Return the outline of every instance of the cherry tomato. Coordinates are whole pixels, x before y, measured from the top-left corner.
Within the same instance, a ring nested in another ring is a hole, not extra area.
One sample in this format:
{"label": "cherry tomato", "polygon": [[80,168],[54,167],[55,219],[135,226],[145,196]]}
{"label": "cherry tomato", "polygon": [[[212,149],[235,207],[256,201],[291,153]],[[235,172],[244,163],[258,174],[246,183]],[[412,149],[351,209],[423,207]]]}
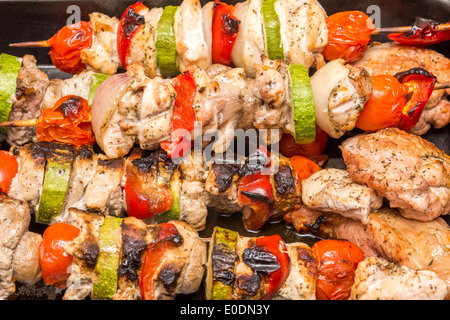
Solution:
{"label": "cherry tomato", "polygon": [[369,132],[378,130],[389,127],[396,127],[399,123],[402,117],[402,110],[406,102],[405,96],[408,92],[408,88],[399,82],[395,77],[388,75],[378,75],[376,76],[371,76],[372,91],[369,99],[366,103],[356,123],[356,127]]}
{"label": "cherry tomato", "polygon": [[55,286],[58,288],[65,288],[67,279],[70,275],[67,271],[73,260],[72,256],[65,254],[65,246],[79,235],[79,229],[72,225],[64,223],[58,223],[48,226],[43,234],[43,240],[39,246],[39,260],[42,271],[43,279],[46,284]]}
{"label": "cherry tomato", "polygon": [[318,263],[318,270],[316,284],[316,298],[319,300],[347,300],[350,295],[351,287],[354,283],[355,271],[358,265],[364,258],[364,251],[359,248],[356,244],[346,240],[341,240],[327,239],[315,243],[312,247],[313,254]]}
{"label": "cherry tomato", "polygon": [[282,136],[279,145],[280,151],[283,155],[287,157],[291,157],[294,155],[299,155],[307,157],[311,156],[322,155],[326,147],[328,139],[326,132],[316,125],[316,136],[314,141],[310,143],[304,144],[296,144],[295,139],[292,135],[285,133]]}
{"label": "cherry tomato", "polygon": [[8,194],[10,189],[11,184],[13,179],[16,175],[18,171],[18,163],[15,157],[10,154],[9,152],[1,150],[0,153],[0,192]]}
{"label": "cherry tomato", "polygon": [[371,38],[371,32],[376,29],[371,19],[365,14],[359,11],[345,11],[331,15],[327,18],[328,36],[328,43],[325,47],[322,53],[325,59],[329,61],[337,59],[343,59],[347,62],[356,61],[364,53]]}
{"label": "cherry tomato", "polygon": [[86,65],[82,62],[81,55],[81,50],[90,48],[92,45],[93,29],[89,22],[81,21],[80,22],[66,26],[61,29],[51,38],[47,42],[51,49],[49,53],[53,64],[60,70],[72,74],[77,74],[86,68]]}

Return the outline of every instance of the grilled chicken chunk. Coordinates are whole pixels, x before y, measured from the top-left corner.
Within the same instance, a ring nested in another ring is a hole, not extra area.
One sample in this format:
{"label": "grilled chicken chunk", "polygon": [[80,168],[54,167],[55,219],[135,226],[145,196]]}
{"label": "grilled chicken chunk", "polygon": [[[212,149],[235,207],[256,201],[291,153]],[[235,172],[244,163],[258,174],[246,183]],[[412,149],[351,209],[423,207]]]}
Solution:
{"label": "grilled chicken chunk", "polygon": [[[9,121],[17,120],[36,119],[40,114],[41,104],[49,84],[48,76],[36,67],[36,58],[30,55],[25,55],[22,59],[22,66],[19,71],[18,76],[16,81],[17,83],[16,91],[12,98],[12,105],[9,117]],[[12,146],[17,145],[22,145],[31,142],[36,142],[36,129],[33,127],[14,127],[8,129],[6,141]]]}
{"label": "grilled chicken chunk", "polygon": [[153,8],[143,15],[145,23],[142,27],[143,28],[141,32],[137,32],[134,37],[131,37],[129,53],[127,64],[135,63],[139,63],[144,66],[146,75],[152,78],[160,75],[159,69],[157,67],[157,57],[155,44],[156,40],[156,29],[164,8]]}
{"label": "grilled chicken chunk", "polygon": [[[419,67],[423,68],[435,75],[438,83],[448,83],[450,80],[450,59],[432,49],[404,46],[393,43],[374,43],[368,48],[360,59],[352,65],[363,67],[372,75],[380,75],[385,74],[394,75],[399,72],[406,71],[412,68]],[[450,105],[448,102],[448,97],[450,90],[434,90],[424,109],[423,113],[420,120],[411,130],[412,133],[421,135],[426,133],[432,125],[436,128],[442,128],[450,122]]]}
{"label": "grilled chicken chunk", "polygon": [[[253,94],[265,103],[253,112],[255,113],[253,123],[257,129],[278,129],[283,133],[287,133],[295,135],[295,130],[293,104],[292,100],[290,76],[287,64],[280,60],[271,60],[263,55],[261,58],[263,63],[255,65],[256,73]],[[271,141],[272,144],[278,141]]]}
{"label": "grilled chicken chunk", "polygon": [[318,171],[308,178],[302,181],[302,198],[303,204],[312,209],[322,211],[338,213],[346,217],[361,221],[364,225],[368,223],[370,210],[380,208],[382,204],[382,197],[378,196],[374,190],[369,187],[353,182],[347,170],[329,168]]}
{"label": "grilled chicken chunk", "polygon": [[190,64],[194,64],[204,70],[211,65],[210,49],[207,45],[203,31],[203,24],[204,24],[201,4],[199,0],[185,0],[181,2],[176,18],[175,23],[176,46],[178,66],[181,72],[185,72]]}
{"label": "grilled chicken chunk", "polygon": [[450,286],[450,272],[448,267],[450,264],[450,230],[448,226],[442,218],[438,218],[434,220],[425,222],[404,218],[394,209],[380,209],[370,214],[369,222],[365,225],[353,220],[347,219],[335,220],[326,222],[332,226],[333,232],[333,237],[346,239],[356,244],[365,251],[366,257],[371,256],[381,257],[400,266],[405,266],[414,270],[429,270],[434,272]]}
{"label": "grilled chicken chunk", "polygon": [[450,158],[433,144],[417,136],[395,128],[388,128],[371,134],[359,135],[345,140],[341,145],[342,154],[351,178],[358,183],[366,184],[373,189],[380,195],[388,199],[391,207],[397,207],[405,217],[424,221],[432,220],[440,215],[447,215],[450,211]]}
{"label": "grilled chicken chunk", "polygon": [[43,239],[41,235],[37,233],[26,231],[14,251],[13,258],[13,268],[14,272],[13,275],[17,282],[30,284],[34,284],[42,279],[42,272],[39,261],[39,245]]}
{"label": "grilled chicken chunk", "polygon": [[15,292],[15,281],[32,284],[38,282],[41,278],[41,271],[38,259],[38,247],[42,238],[40,235],[28,231],[29,224],[31,219],[30,211],[26,202],[10,198],[0,193],[0,296],[0,300],[7,299],[11,294]]}
{"label": "grilled chicken chunk", "polygon": [[359,263],[355,273],[355,281],[351,289],[351,300],[441,300],[445,299],[448,293],[447,284],[433,272],[428,270],[414,270],[405,266],[399,267],[380,258],[370,257]]}

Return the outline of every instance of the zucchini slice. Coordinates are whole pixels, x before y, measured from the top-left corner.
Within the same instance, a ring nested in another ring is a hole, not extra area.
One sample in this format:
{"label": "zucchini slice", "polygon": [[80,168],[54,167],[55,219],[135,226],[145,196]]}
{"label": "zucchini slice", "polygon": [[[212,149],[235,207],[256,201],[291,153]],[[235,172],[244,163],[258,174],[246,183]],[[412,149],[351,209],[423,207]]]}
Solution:
{"label": "zucchini slice", "polygon": [[95,92],[98,87],[103,81],[109,77],[110,76],[105,74],[99,73],[93,73],[91,80],[90,90],[89,92],[88,103],[91,107]]}
{"label": "zucchini slice", "polygon": [[315,139],[315,107],[313,97],[312,89],[308,72],[308,71],[304,65],[293,63],[289,65],[289,70],[291,82],[291,89],[294,115],[295,133],[295,142],[299,144],[305,144],[313,142]]}
{"label": "zucchini slice", "polygon": [[111,300],[116,292],[118,285],[118,270],[120,259],[121,227],[122,221],[124,219],[106,215],[101,229],[99,239],[99,254],[95,268],[95,270],[97,277],[94,282],[93,287],[92,298],[98,300]]}
{"label": "zucchini slice", "polygon": [[[0,122],[4,122],[8,121],[12,105],[11,97],[15,94],[17,84],[17,80],[18,74],[22,64],[20,58],[10,55],[3,53],[0,56]],[[0,128],[0,133],[6,133],[7,128]]]}
{"label": "zucchini slice", "polygon": [[155,44],[157,55],[156,54],[157,65],[163,78],[170,77],[174,77],[179,74],[179,70],[177,60],[175,29],[175,18],[178,10],[178,6],[166,6],[164,9],[157,26],[156,33],[156,40]]}

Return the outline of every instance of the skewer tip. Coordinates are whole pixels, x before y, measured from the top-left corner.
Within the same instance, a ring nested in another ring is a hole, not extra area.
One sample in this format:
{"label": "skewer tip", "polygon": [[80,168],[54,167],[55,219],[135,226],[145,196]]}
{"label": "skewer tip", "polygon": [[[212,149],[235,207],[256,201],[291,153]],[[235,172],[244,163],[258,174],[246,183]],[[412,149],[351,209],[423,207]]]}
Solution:
{"label": "skewer tip", "polygon": [[10,47],[50,47],[48,40],[43,40],[41,41],[34,41],[15,43],[9,44]]}

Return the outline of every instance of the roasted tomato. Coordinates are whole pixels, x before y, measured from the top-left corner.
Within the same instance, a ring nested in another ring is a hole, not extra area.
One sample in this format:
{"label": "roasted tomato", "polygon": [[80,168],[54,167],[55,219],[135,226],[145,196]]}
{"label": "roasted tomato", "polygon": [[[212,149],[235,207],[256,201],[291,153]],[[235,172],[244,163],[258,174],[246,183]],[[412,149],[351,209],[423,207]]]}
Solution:
{"label": "roasted tomato", "polygon": [[54,107],[50,109],[43,109],[37,120],[36,137],[38,141],[53,141],[80,146],[86,144],[95,144],[95,139],[90,120],[91,116],[90,112],[90,108],[87,100],[81,97],[73,95],[68,95],[61,98],[56,102]]}
{"label": "roasted tomato", "polygon": [[355,271],[358,265],[364,258],[364,251],[359,248],[356,244],[346,240],[337,240],[332,239],[328,240],[322,240],[314,244],[312,248],[313,254],[318,263],[318,270],[316,284],[316,298],[319,300],[345,300],[349,299],[351,287],[354,283]]}
{"label": "roasted tomato", "polygon": [[0,153],[0,192],[8,194],[10,189],[11,184],[18,171],[18,163],[15,157],[6,151],[1,150]]}
{"label": "roasted tomato", "polygon": [[388,75],[379,75],[375,76],[371,76],[372,91],[369,99],[366,103],[356,123],[357,128],[370,132],[389,127],[396,127],[399,123],[402,117],[402,110],[406,102],[405,96],[408,92],[408,88],[399,82],[395,77]]}
{"label": "roasted tomato", "polygon": [[66,288],[66,282],[69,276],[68,269],[71,265],[73,260],[72,256],[65,254],[65,246],[71,241],[79,235],[79,229],[72,225],[64,223],[58,223],[48,226],[43,234],[43,240],[39,246],[39,260],[42,271],[43,279],[46,284],[55,286],[58,288]]}
{"label": "roasted tomato", "polygon": [[332,14],[327,18],[328,36],[328,43],[325,47],[322,53],[325,59],[329,61],[337,59],[343,59],[347,62],[356,61],[364,53],[371,38],[371,33],[375,28],[373,22],[365,13],[358,11],[345,11]]}

